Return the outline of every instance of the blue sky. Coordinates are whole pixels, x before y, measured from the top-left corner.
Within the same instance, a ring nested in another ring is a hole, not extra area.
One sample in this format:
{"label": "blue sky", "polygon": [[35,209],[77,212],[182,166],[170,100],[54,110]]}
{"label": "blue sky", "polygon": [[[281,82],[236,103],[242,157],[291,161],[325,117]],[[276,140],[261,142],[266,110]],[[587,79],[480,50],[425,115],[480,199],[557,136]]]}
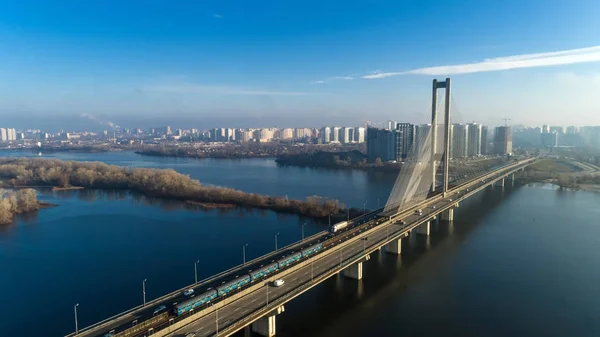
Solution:
{"label": "blue sky", "polygon": [[[110,120],[126,127],[162,125],[205,127],[225,126],[229,127],[355,125],[392,119],[424,123],[429,115],[431,79],[452,76],[456,122],[478,121],[490,125],[503,124],[502,117],[512,118],[514,123],[535,124],[600,124],[600,101],[596,99],[600,77],[600,39],[600,2],[591,0],[425,1],[204,1],[109,1],[0,1],[0,124],[37,127],[76,126]],[[84,114],[94,114],[96,122],[80,116]],[[564,51],[558,54],[527,55]]]}

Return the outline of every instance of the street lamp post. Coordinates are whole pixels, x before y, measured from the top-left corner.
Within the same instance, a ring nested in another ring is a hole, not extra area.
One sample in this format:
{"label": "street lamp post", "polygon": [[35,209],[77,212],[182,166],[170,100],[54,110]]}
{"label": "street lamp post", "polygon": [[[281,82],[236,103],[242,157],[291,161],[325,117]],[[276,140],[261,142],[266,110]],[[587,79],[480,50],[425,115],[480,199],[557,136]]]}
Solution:
{"label": "street lamp post", "polygon": [[304,240],[304,227],[307,223],[306,222],[302,225],[301,230],[302,228],[302,240]]}
{"label": "street lamp post", "polygon": [[367,201],[365,201],[363,207],[363,214],[366,214],[366,207]]}
{"label": "street lamp post", "polygon": [[74,309],[75,325],[75,333],[78,334],[78,323],[77,308],[79,305],[79,303],[78,303],[74,305]]}
{"label": "street lamp post", "polygon": [[269,303],[269,285],[267,282],[266,286],[267,290],[266,288],[267,291],[266,298],[266,305],[268,309]]}
{"label": "street lamp post", "polygon": [[330,213],[328,218],[329,220],[329,226],[331,226],[331,214]]}
{"label": "street lamp post", "polygon": [[145,286],[147,279],[144,279],[143,282],[143,306],[147,305],[146,304],[146,288]]}
{"label": "street lamp post", "polygon": [[[215,318],[216,332],[216,336],[218,337],[219,332],[218,319],[218,309],[219,308],[215,307]],[[214,306],[214,303],[211,303],[211,306]]]}
{"label": "street lamp post", "polygon": [[246,261],[246,247],[248,246],[247,242],[246,244],[244,244],[242,248],[243,248],[243,265],[245,265]]}
{"label": "street lamp post", "polygon": [[347,221],[349,221],[349,208],[347,208]]}
{"label": "street lamp post", "polygon": [[195,284],[199,283],[198,282],[197,267],[198,262],[199,264],[199,260],[198,260],[194,263],[195,277]]}
{"label": "street lamp post", "polygon": [[366,238],[362,238],[363,242],[363,255],[366,254],[366,242],[368,238],[369,237],[364,237]]}
{"label": "street lamp post", "polygon": [[278,247],[278,235],[281,233],[277,232],[279,233],[275,234],[275,251],[277,251]]}

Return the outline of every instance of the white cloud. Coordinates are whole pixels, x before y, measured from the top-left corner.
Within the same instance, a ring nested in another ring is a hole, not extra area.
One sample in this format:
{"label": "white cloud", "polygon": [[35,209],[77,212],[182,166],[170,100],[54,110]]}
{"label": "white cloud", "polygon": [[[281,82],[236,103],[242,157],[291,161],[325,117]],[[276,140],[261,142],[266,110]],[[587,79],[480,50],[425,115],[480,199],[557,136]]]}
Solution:
{"label": "white cloud", "polygon": [[317,80],[310,82],[313,84],[321,84],[337,80],[354,80],[356,77],[353,75],[349,75],[351,76],[337,76],[328,78],[324,80]]}
{"label": "white cloud", "polygon": [[378,72],[361,76],[362,79],[377,79],[395,76],[416,74],[419,75],[440,75],[463,74],[524,68],[562,65],[600,61],[600,46],[552,52],[536,53],[486,59],[480,62],[452,65],[420,68],[407,71],[395,72]]}
{"label": "white cloud", "polygon": [[219,19],[223,18],[223,15],[215,13],[213,13],[212,16],[217,19]]}
{"label": "white cloud", "polygon": [[141,89],[143,91],[177,93],[201,93],[223,95],[258,95],[281,96],[298,96],[307,95],[310,93],[300,92],[296,92],[274,91],[257,88],[249,88],[226,86],[204,85],[189,83],[175,83],[177,84],[156,85],[146,86]]}

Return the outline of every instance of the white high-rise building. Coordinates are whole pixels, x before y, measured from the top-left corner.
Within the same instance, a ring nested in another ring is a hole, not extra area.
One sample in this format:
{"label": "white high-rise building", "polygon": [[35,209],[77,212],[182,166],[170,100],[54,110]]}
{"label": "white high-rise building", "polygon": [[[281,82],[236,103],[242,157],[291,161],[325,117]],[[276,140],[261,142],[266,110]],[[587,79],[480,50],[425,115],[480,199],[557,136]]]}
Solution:
{"label": "white high-rise building", "polygon": [[320,133],[321,141],[323,144],[330,143],[331,139],[331,128],[329,127],[323,127]]}
{"label": "white high-rise building", "polygon": [[468,132],[467,155],[470,156],[477,156],[482,154],[481,147],[482,149],[482,125],[477,123],[467,123]]}
{"label": "white high-rise building", "polygon": [[350,131],[354,129],[353,128],[347,127],[343,127],[340,131],[339,140],[340,142],[345,144],[350,143],[352,142],[352,138],[350,136]]}
{"label": "white high-rise building", "polygon": [[332,141],[330,142],[340,142],[339,135],[341,128],[339,127],[333,127],[330,140]]}
{"label": "white high-rise building", "polygon": [[293,129],[291,128],[285,128],[281,130],[280,135],[280,139],[284,139],[285,140],[294,138],[293,137]]}
{"label": "white high-rise building", "polygon": [[360,143],[364,143],[365,141],[365,128],[363,127],[356,127],[354,133],[354,138],[355,142]]}
{"label": "white high-rise building", "polygon": [[462,158],[467,156],[468,136],[468,126],[464,124],[452,124],[451,149],[451,153],[450,158]]}
{"label": "white high-rise building", "polygon": [[8,141],[7,129],[4,128],[0,128],[0,141]]}

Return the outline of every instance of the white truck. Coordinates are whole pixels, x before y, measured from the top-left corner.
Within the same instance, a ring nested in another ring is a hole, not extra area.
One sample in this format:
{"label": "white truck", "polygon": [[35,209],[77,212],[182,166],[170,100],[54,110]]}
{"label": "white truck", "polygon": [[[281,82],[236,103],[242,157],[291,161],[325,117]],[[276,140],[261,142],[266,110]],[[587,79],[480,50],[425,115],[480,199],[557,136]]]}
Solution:
{"label": "white truck", "polygon": [[331,233],[335,233],[344,228],[348,226],[348,221],[345,221],[332,225],[330,229]]}

